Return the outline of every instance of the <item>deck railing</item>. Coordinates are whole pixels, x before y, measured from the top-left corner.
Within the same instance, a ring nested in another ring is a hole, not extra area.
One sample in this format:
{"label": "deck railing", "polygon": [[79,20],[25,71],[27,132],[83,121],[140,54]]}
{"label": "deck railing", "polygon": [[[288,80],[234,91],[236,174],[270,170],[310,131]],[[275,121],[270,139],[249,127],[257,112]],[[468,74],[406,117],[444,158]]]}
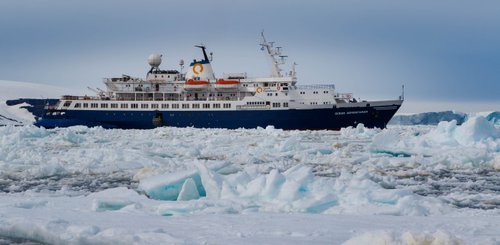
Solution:
{"label": "deck railing", "polygon": [[301,90],[305,90],[322,89],[335,89],[335,85],[333,84],[314,84],[312,85],[297,85],[296,88]]}

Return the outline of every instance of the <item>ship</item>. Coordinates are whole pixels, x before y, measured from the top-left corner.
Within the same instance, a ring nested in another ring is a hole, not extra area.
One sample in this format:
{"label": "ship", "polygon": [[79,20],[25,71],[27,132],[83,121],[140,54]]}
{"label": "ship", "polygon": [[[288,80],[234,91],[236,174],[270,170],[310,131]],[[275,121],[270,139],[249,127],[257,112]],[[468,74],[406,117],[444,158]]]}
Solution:
{"label": "ship", "polygon": [[366,127],[384,128],[403,103],[404,99],[404,91],[397,99],[370,101],[355,99],[352,93],[339,93],[333,84],[299,85],[294,62],[287,73],[282,68],[286,63],[287,56],[282,54],[282,48],[275,46],[273,42],[268,42],[262,32],[260,46],[271,63],[271,76],[251,78],[245,72],[235,73],[224,73],[217,78],[212,68],[213,53],[207,54],[207,48],[203,45],[196,45],[204,56],[198,60],[194,59],[183,73],[184,61],[179,62],[180,70],[160,70],[163,55],[153,54],[148,57],[150,68],[144,79],[127,75],[103,79],[106,90],[97,89],[94,96],[82,96],[64,95],[55,104],[46,106],[43,115],[36,120],[35,125],[46,128],[67,127],[79,125],[94,127],[129,129],[150,129],[158,127],[224,128],[228,129],[265,127],[270,126],[286,130],[338,130],[342,128],[362,124]]}

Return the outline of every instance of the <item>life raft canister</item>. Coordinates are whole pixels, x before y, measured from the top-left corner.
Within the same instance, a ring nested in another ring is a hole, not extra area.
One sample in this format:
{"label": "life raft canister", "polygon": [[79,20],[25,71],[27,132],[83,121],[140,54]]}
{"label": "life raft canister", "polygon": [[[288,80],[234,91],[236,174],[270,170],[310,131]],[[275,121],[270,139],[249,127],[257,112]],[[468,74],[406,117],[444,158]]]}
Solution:
{"label": "life raft canister", "polygon": [[257,87],[256,90],[257,93],[260,93],[264,90],[260,87]]}

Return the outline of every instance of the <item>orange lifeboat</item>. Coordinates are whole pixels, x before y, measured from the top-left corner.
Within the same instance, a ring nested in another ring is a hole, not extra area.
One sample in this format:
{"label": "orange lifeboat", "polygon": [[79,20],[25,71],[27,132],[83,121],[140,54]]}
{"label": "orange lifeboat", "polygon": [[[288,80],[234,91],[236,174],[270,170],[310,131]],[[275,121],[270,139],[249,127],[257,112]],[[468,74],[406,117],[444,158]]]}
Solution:
{"label": "orange lifeboat", "polygon": [[185,82],[184,89],[189,90],[204,90],[208,88],[209,84],[209,81],[197,80],[190,79]]}
{"label": "orange lifeboat", "polygon": [[238,80],[232,80],[218,79],[216,82],[216,89],[237,89],[240,83],[240,81]]}

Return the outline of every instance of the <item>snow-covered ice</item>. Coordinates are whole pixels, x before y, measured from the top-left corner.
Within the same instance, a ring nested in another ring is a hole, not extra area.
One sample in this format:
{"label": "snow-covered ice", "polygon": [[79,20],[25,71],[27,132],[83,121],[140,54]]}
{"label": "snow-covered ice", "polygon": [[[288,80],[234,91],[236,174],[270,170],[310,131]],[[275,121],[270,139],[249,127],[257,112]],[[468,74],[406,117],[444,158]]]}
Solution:
{"label": "snow-covered ice", "polygon": [[360,125],[343,129],[339,132],[327,131],[284,131],[270,126],[266,128],[230,130],[222,129],[160,128],[149,130],[107,130],[100,128],[74,127],[48,130],[31,126],[14,127],[20,124],[29,124],[30,116],[17,107],[8,107],[1,103],[0,115],[9,115],[17,121],[0,128],[0,241],[31,241],[52,244],[441,244],[500,244],[500,113],[494,112],[471,116],[460,126],[456,121],[442,122],[435,126],[392,126],[387,129],[369,129]]}
{"label": "snow-covered ice", "polygon": [[35,119],[33,115],[25,109],[20,107],[31,106],[25,103],[12,106],[7,106],[6,101],[11,99],[28,98],[46,99],[47,97],[52,98],[58,98],[62,95],[67,94],[80,94],[81,92],[74,90],[55,86],[32,83],[0,80],[0,126],[7,125],[29,125],[33,123]]}

